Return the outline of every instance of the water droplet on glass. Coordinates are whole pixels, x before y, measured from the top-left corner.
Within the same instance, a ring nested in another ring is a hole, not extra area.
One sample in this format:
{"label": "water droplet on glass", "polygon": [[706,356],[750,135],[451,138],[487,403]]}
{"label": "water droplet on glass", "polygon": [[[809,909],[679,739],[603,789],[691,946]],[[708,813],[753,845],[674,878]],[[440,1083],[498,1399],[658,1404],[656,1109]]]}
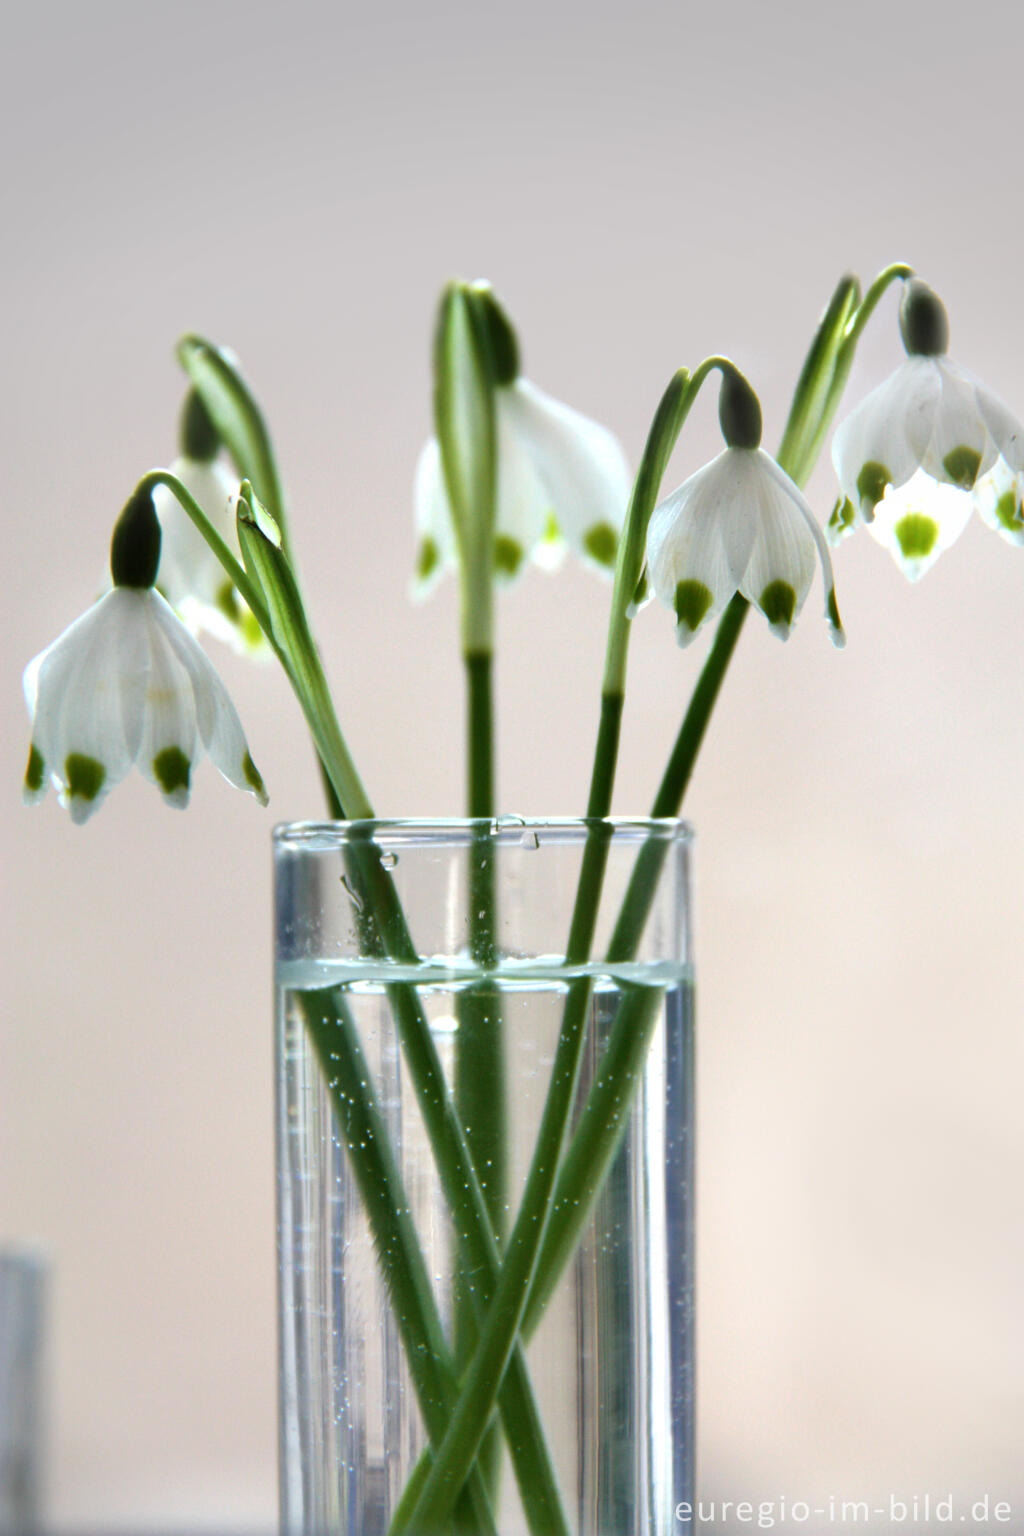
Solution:
{"label": "water droplet on glass", "polygon": [[523,832],[520,840],[521,846],[525,849],[537,849],[539,846],[539,838],[536,832],[529,829]]}
{"label": "water droplet on glass", "polygon": [[398,862],[398,855],[392,851],[389,850],[382,853],[380,857],[380,863],[383,868],[389,870],[395,868]]}

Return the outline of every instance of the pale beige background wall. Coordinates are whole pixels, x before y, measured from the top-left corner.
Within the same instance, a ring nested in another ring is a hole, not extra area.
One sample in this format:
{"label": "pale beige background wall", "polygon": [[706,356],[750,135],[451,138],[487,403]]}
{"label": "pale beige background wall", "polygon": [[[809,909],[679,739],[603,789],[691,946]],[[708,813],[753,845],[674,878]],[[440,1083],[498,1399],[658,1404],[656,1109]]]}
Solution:
{"label": "pale beige background wall", "polygon": [[[173,815],[136,775],[81,832],[50,803],[30,814],[17,801],[27,739],[19,671],[93,596],[112,520],[140,471],[170,458],[180,388],[170,348],[193,325],[237,348],[276,430],[310,597],[353,748],[383,812],[430,814],[459,810],[461,701],[451,586],[421,609],[407,603],[412,466],[428,428],[428,341],[436,292],[451,273],[492,277],[520,325],[529,376],[617,429],[635,462],[655,400],[674,365],[730,349],[759,386],[773,443],[813,323],[840,271],[911,259],[946,296],[956,355],[1024,413],[1019,66],[1024,24],[1011,6],[648,3],[420,6],[111,5],[27,7],[5,18],[2,72],[4,355],[0,423],[3,532],[2,849],[5,895],[0,1133],[0,1233],[43,1245],[54,1262],[51,1519],[62,1528],[272,1528],[275,1476],[268,838],[272,820],[319,813],[318,791],[296,710],[277,676],[219,655],[273,797],[269,816],[204,769],[188,816]],[[1024,557],[977,524],[915,590],[864,535],[837,557],[849,650],[831,652],[816,591],[788,649],[750,623],[694,784],[700,979],[700,1426],[705,1496],[818,1499],[952,1491],[1024,1503],[1022,906],[1024,902]],[[533,575],[501,603],[502,802],[508,811],[563,812],[581,808],[595,712],[607,590],[568,569],[554,581]],[[617,809],[645,809],[705,648],[677,652],[667,615],[649,611],[637,629]],[[847,395],[851,403],[899,361],[892,303],[871,327]],[[718,449],[711,400],[695,412],[672,482]],[[822,517],[835,494],[827,463],[811,484]]]}

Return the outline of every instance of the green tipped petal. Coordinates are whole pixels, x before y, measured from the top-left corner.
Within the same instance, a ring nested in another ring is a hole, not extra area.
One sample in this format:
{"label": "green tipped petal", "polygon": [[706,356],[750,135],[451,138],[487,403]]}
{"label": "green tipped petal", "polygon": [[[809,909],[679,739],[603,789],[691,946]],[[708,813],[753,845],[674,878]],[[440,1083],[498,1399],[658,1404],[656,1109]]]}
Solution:
{"label": "green tipped petal", "polygon": [[892,474],[885,465],[875,461],[868,461],[863,465],[857,478],[856,486],[863,515],[867,518],[873,517],[874,509],[882,499],[888,485],[892,483]]}
{"label": "green tipped petal", "polygon": [[1011,489],[1006,491],[995,501],[994,508],[995,518],[1002,528],[1010,532],[1019,532],[1024,522],[1021,503],[1015,491]]}
{"label": "green tipped petal", "polygon": [[155,754],[152,764],[154,775],[165,797],[173,804],[183,806],[187,803],[190,785],[191,762],[180,747],[170,746]]}
{"label": "green tipped petal", "polygon": [[45,761],[34,741],[30,747],[30,751],[24,779],[24,790],[27,798],[38,798],[45,788]]}
{"label": "green tipped petal", "polygon": [[440,559],[440,554],[436,541],[427,535],[421,541],[417,557],[416,568],[417,581],[427,582],[437,569]]}
{"label": "green tipped petal", "polygon": [[693,635],[709,612],[713,603],[713,594],[705,584],[695,579],[679,581],[676,588],[674,604],[678,629],[687,631],[689,636]]}
{"label": "green tipped petal", "polygon": [[921,513],[908,513],[895,524],[893,530],[904,559],[908,561],[915,561],[925,559],[932,553],[939,535],[939,525],[933,518]]}
{"label": "green tipped petal", "polygon": [[511,578],[517,574],[524,560],[525,552],[522,545],[516,539],[504,534],[497,534],[494,539],[493,550],[494,568],[497,573]]}
{"label": "green tipped petal", "polygon": [[583,536],[583,548],[594,561],[603,566],[614,567],[618,548],[618,534],[615,528],[607,523],[599,523],[586,530]]}
{"label": "green tipped petal", "polygon": [[967,491],[973,487],[981,465],[981,454],[968,446],[960,445],[945,455],[943,459],[943,467],[951,482]]}
{"label": "green tipped petal", "polygon": [[826,531],[830,542],[836,544],[848,534],[854,532],[856,525],[856,512],[852,502],[848,498],[840,497],[834,507],[827,524]]}
{"label": "green tipped petal", "polygon": [[251,754],[247,752],[243,762],[243,774],[247,784],[262,805],[266,805],[269,799],[262,777],[253,760]]}
{"label": "green tipped petal", "polygon": [[67,755],[64,766],[64,774],[69,797],[90,803],[94,801],[99,794],[106,778],[106,770],[103,764],[96,759],[86,754],[73,752]]}
{"label": "green tipped petal", "polygon": [[796,591],[790,583],[777,579],[768,584],[761,593],[758,604],[773,630],[784,638],[788,636],[794,620],[796,608]]}
{"label": "green tipped petal", "polygon": [[831,587],[828,592],[826,606],[826,614],[831,627],[833,644],[840,649],[846,646],[846,637],[838,607],[835,588]]}

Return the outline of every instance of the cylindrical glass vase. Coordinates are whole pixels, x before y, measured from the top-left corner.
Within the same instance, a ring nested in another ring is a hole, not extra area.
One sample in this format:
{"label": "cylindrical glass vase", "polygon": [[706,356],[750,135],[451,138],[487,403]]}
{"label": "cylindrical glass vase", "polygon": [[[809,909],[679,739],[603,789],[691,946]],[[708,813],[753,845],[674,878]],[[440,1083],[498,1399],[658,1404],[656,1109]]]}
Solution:
{"label": "cylindrical glass vase", "polygon": [[552,822],[502,820],[297,824],[275,832],[281,1518],[285,1536],[437,1536],[413,1518],[450,1467],[451,1500],[436,1529],[487,1536],[682,1536],[693,1495],[693,1058],[688,829],[677,821]]}

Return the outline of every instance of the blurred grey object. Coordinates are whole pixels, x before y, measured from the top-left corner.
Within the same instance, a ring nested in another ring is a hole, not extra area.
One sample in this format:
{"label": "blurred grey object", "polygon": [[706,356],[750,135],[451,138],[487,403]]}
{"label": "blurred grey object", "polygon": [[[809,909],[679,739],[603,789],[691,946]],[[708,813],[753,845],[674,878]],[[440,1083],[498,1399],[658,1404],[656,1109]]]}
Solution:
{"label": "blurred grey object", "polygon": [[43,1354],[46,1284],[46,1263],[37,1253],[9,1248],[0,1250],[0,1536],[29,1536],[40,1529],[43,1421]]}

